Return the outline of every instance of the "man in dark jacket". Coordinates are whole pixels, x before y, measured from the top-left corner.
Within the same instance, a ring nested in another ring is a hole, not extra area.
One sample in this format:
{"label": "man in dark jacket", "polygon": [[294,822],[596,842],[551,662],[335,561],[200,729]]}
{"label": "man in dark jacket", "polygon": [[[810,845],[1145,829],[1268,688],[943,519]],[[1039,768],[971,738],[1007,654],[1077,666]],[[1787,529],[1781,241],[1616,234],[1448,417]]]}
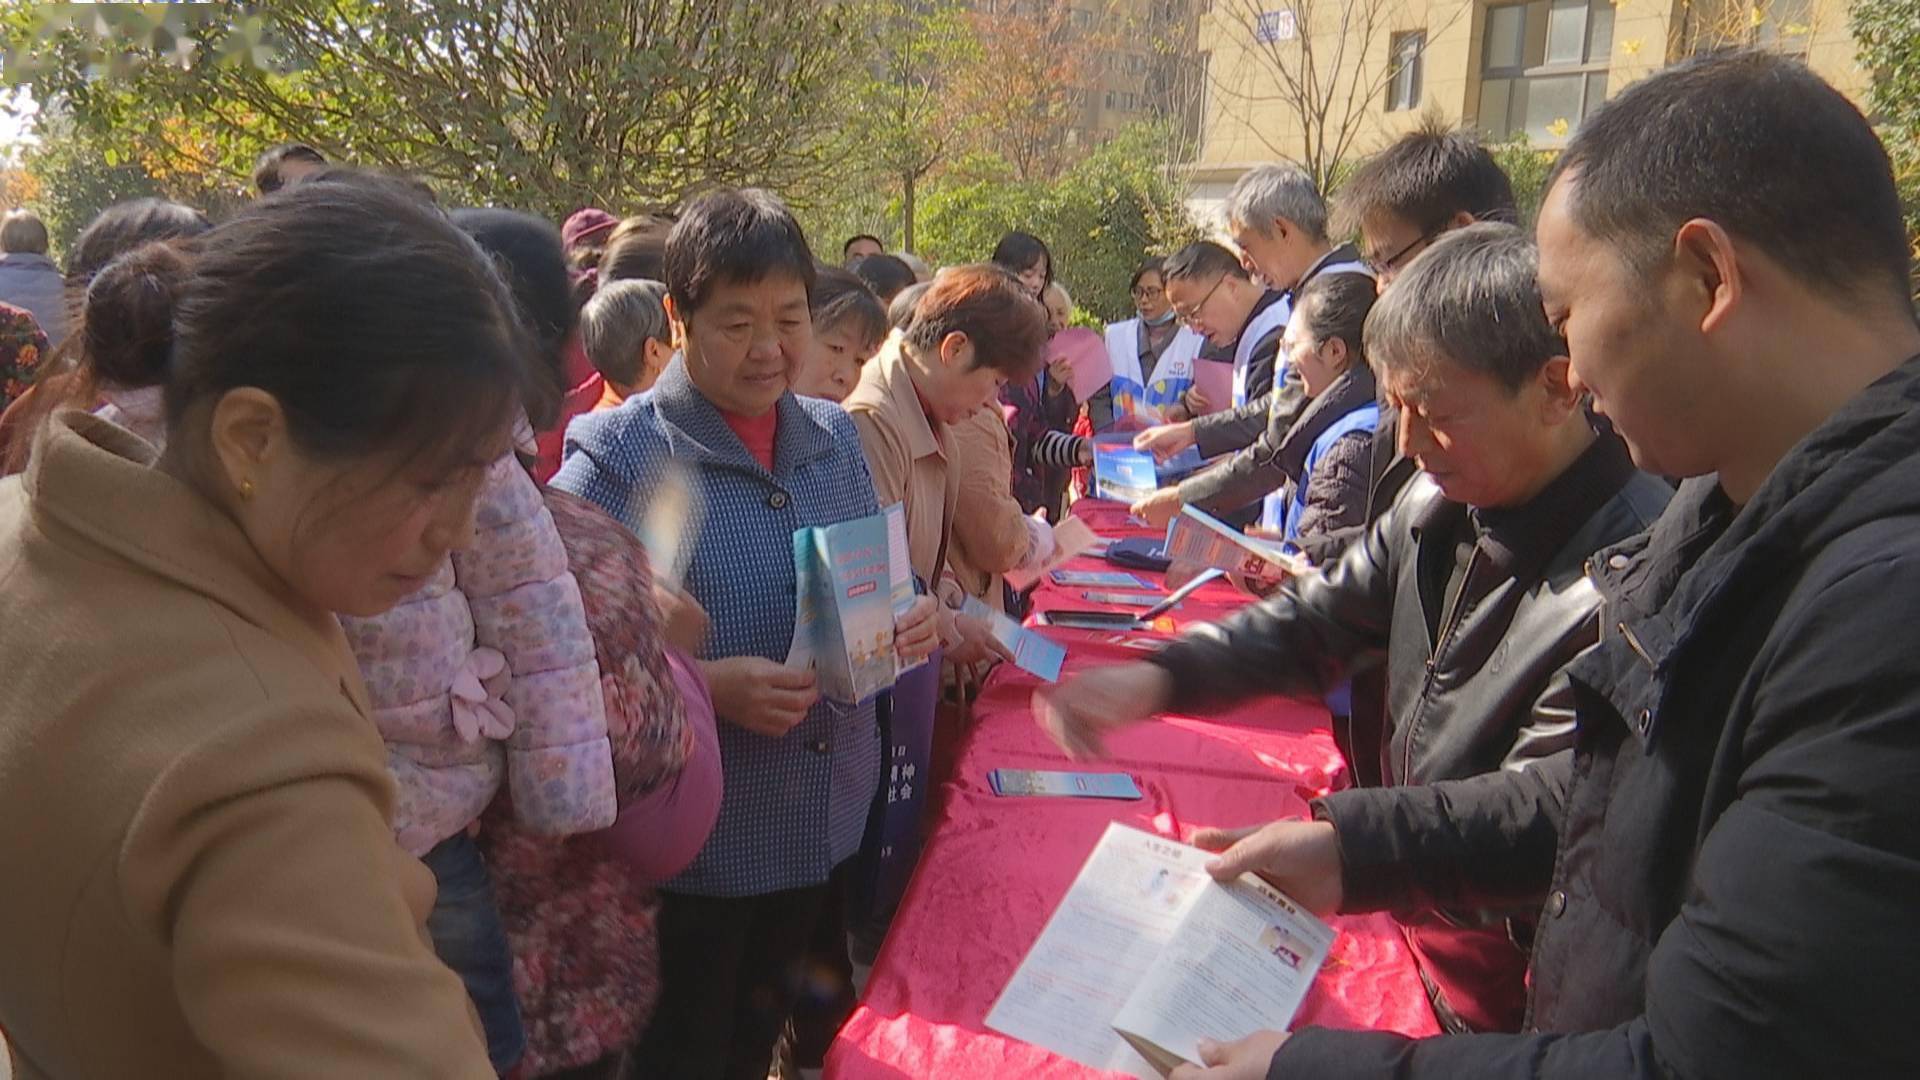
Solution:
{"label": "man in dark jacket", "polygon": [[1539,224],[1545,310],[1568,337],[1576,377],[1623,433],[1641,466],[1691,479],[1652,531],[1595,558],[1590,575],[1602,598],[1603,640],[1565,672],[1577,723],[1573,756],[1530,769],[1411,789],[1341,792],[1317,803],[1314,823],[1281,822],[1240,838],[1216,864],[1221,876],[1256,869],[1318,910],[1372,910],[1543,899],[1527,1034],[1411,1041],[1385,1033],[1268,1032],[1202,1050],[1210,1069],[1183,1068],[1177,1078],[1904,1077],[1920,1075],[1920,934],[1911,915],[1920,880],[1920,675],[1909,631],[1920,597],[1920,346],[1909,290],[1909,250],[1889,163],[1864,117],[1801,64],[1761,53],[1693,60],[1634,85],[1585,123],[1556,168]]}
{"label": "man in dark jacket", "polygon": [[[1404,407],[1402,445],[1426,470],[1366,534],[1323,572],[1293,580],[1272,598],[1220,624],[1192,631],[1148,662],[1091,673],[1040,699],[1041,721],[1072,751],[1097,749],[1100,733],[1171,707],[1206,712],[1265,692],[1317,697],[1333,690],[1355,670],[1384,664],[1390,701],[1389,753],[1379,768],[1389,784],[1417,784],[1527,766],[1570,745],[1568,689],[1558,670],[1598,638],[1598,595],[1581,571],[1591,553],[1649,526],[1670,494],[1663,482],[1636,471],[1618,439],[1597,437],[1568,378],[1567,352],[1542,315],[1533,244],[1516,227],[1490,224],[1463,229],[1437,243],[1374,308],[1366,323],[1365,346],[1386,395]],[[1510,939],[1505,916],[1530,913],[1497,905],[1469,904],[1407,922],[1440,1015],[1456,1030],[1518,1030],[1525,1006],[1526,955]]]}

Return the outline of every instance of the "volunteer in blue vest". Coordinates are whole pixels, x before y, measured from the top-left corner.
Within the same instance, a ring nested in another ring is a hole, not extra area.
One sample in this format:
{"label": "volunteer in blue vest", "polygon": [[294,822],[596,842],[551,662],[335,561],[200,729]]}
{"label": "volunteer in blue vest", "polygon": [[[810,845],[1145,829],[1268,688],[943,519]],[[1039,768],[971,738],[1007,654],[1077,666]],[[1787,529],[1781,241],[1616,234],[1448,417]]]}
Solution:
{"label": "volunteer in blue vest", "polygon": [[[1207,342],[1198,332],[1178,321],[1165,292],[1164,260],[1157,256],[1144,260],[1135,270],[1128,286],[1137,312],[1136,317],[1106,326],[1105,342],[1113,374],[1112,382],[1087,400],[1089,419],[1096,434],[1126,423],[1129,415],[1158,422],[1187,420],[1222,402],[1208,402],[1195,387],[1196,362]],[[1145,414],[1129,407],[1136,402],[1150,407]]]}
{"label": "volunteer in blue vest", "polygon": [[[1328,237],[1328,207],[1308,174],[1295,164],[1260,165],[1246,173],[1228,194],[1225,211],[1229,235],[1242,254],[1243,264],[1279,294],[1279,300],[1259,313],[1235,347],[1233,408],[1222,412],[1148,430],[1136,438],[1136,445],[1164,460],[1197,445],[1201,456],[1210,459],[1252,447],[1253,455],[1236,455],[1227,470],[1217,468],[1186,479],[1178,496],[1166,490],[1134,512],[1158,524],[1165,524],[1183,503],[1196,503],[1240,521],[1279,514],[1276,492],[1286,476],[1272,465],[1279,443],[1298,416],[1305,401],[1297,376],[1289,377],[1284,356],[1264,351],[1266,336],[1284,330],[1299,291],[1322,273],[1369,272],[1351,245],[1334,245]],[[1233,517],[1236,508],[1267,496],[1262,509]]]}
{"label": "volunteer in blue vest", "polygon": [[1299,293],[1281,345],[1289,367],[1299,372],[1307,402],[1278,447],[1277,462],[1288,478],[1275,512],[1261,523],[1318,565],[1329,561],[1346,545],[1345,531],[1365,521],[1368,506],[1372,436],[1380,417],[1375,380],[1364,353],[1361,331],[1378,293],[1373,278],[1361,274],[1335,273],[1318,276]]}

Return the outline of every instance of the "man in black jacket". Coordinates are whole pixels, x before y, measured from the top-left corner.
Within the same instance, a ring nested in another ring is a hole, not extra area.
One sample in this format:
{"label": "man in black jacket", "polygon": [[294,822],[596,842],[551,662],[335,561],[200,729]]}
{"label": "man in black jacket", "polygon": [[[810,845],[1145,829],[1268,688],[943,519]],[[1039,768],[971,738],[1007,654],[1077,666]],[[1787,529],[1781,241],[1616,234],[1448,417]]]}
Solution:
{"label": "man in black jacket", "polygon": [[1586,121],[1557,166],[1539,222],[1545,311],[1569,340],[1575,375],[1617,425],[1643,467],[1690,479],[1652,531],[1594,559],[1590,575],[1602,597],[1603,640],[1566,670],[1577,723],[1572,756],[1528,770],[1413,788],[1340,792],[1317,803],[1314,823],[1282,822],[1240,837],[1216,864],[1220,876],[1256,869],[1315,909],[1357,911],[1542,899],[1527,1034],[1411,1041],[1385,1033],[1267,1032],[1202,1051],[1210,1067],[1176,1071],[1187,1078],[1906,1077],[1920,1075],[1920,932],[1912,918],[1920,877],[1920,673],[1909,630],[1920,599],[1920,341],[1910,294],[1908,243],[1888,160],[1865,120],[1845,98],[1794,61],[1750,52],[1695,60],[1641,81]]}
{"label": "man in black jacket", "polygon": [[[1445,236],[1377,303],[1366,324],[1365,349],[1387,396],[1405,406],[1401,443],[1426,471],[1342,558],[1217,626],[1195,629],[1148,662],[1090,673],[1039,699],[1042,722],[1072,751],[1095,749],[1103,732],[1164,710],[1209,711],[1266,692],[1318,698],[1334,690],[1355,670],[1385,665],[1390,705],[1388,753],[1378,765],[1387,783],[1416,784],[1532,765],[1570,745],[1568,687],[1556,674],[1598,638],[1598,595],[1581,571],[1591,553],[1648,527],[1664,507],[1670,492],[1661,481],[1636,471],[1617,438],[1596,436],[1568,376],[1566,349],[1542,315],[1533,243],[1515,226],[1486,223]],[[1440,1015],[1455,1030],[1518,1030],[1525,1006],[1526,956],[1510,939],[1506,917],[1534,912],[1476,903],[1406,923]]]}

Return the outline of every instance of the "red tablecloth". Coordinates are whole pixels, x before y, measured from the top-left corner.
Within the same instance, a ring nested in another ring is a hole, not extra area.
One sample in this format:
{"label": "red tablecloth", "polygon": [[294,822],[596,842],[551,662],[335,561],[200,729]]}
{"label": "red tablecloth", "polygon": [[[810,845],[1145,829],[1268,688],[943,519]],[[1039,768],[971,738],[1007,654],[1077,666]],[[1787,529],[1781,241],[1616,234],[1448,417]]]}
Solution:
{"label": "red tablecloth", "polygon": [[[1306,814],[1306,800],[1344,783],[1344,769],[1320,708],[1271,698],[1207,720],[1170,716],[1110,738],[1111,766],[1134,773],[1146,797],[1138,802],[1056,799],[1002,799],[992,794],[985,776],[994,767],[1076,769],[1030,719],[1033,678],[1004,664],[987,683],[960,751],[955,778],[940,794],[936,823],[860,1005],[828,1055],[826,1076],[851,1080],[947,1077],[1086,1078],[1108,1076],[987,1030],[983,1020],[1110,820],[1185,839],[1202,826],[1239,826]],[[1296,1023],[1391,1030],[1419,1037],[1438,1031],[1405,941],[1385,915],[1333,919],[1341,934]],[[1067,673],[1139,657],[1110,633],[1048,630],[1068,645]],[[1218,583],[1199,591],[1174,614],[1181,624],[1217,618],[1247,599]],[[1145,535],[1116,504],[1087,501],[1074,510],[1103,536]],[[1079,591],[1043,582],[1035,594],[1036,608],[1089,607]],[[1074,569],[1113,569],[1100,560],[1081,559]]]}

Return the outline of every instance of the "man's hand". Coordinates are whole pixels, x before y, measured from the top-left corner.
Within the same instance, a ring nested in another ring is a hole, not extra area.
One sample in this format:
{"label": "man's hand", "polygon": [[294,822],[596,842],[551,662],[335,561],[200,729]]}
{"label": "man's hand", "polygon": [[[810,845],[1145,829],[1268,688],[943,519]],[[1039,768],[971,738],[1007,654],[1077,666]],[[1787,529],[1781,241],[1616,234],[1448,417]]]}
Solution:
{"label": "man's hand", "polygon": [[930,596],[917,597],[912,606],[895,619],[895,650],[902,662],[911,665],[931,655],[939,642],[936,600]]}
{"label": "man's hand", "polygon": [[1289,1037],[1288,1033],[1266,1030],[1257,1032],[1237,1041],[1223,1044],[1202,1038],[1199,1043],[1202,1066],[1182,1065],[1170,1073],[1170,1080],[1266,1080],[1274,1056]]}
{"label": "man's hand", "polygon": [[1222,853],[1206,867],[1215,880],[1228,883],[1249,872],[1255,873],[1317,915],[1337,913],[1343,900],[1342,867],[1334,825],[1319,821],[1277,821],[1264,826],[1231,830],[1201,829],[1191,840],[1195,846]]}
{"label": "man's hand", "polygon": [[1051,688],[1044,687],[1036,691],[1031,702],[1036,721],[1072,758],[1083,759],[1105,757],[1104,734],[1152,717],[1170,706],[1173,688],[1170,674],[1154,664],[1136,662],[1092,671]]}
{"label": "man's hand", "polygon": [[1133,516],[1146,522],[1153,528],[1164,529],[1173,518],[1178,515],[1183,504],[1178,487],[1174,486],[1159,489],[1152,494],[1133,503],[1128,510]]}
{"label": "man's hand", "polygon": [[711,690],[715,712],[718,717],[746,730],[772,738],[784,736],[803,719],[819,696],[816,679],[812,671],[800,671],[761,657],[736,657],[702,663]]}
{"label": "man's hand", "polygon": [[1197,444],[1193,424],[1189,422],[1165,424],[1149,428],[1135,436],[1133,445],[1136,450],[1152,453],[1160,462],[1167,460]]}
{"label": "man's hand", "polygon": [[655,583],[654,596],[660,611],[662,632],[668,643],[692,655],[697,655],[706,640],[710,625],[710,619],[699,604],[687,593]]}

